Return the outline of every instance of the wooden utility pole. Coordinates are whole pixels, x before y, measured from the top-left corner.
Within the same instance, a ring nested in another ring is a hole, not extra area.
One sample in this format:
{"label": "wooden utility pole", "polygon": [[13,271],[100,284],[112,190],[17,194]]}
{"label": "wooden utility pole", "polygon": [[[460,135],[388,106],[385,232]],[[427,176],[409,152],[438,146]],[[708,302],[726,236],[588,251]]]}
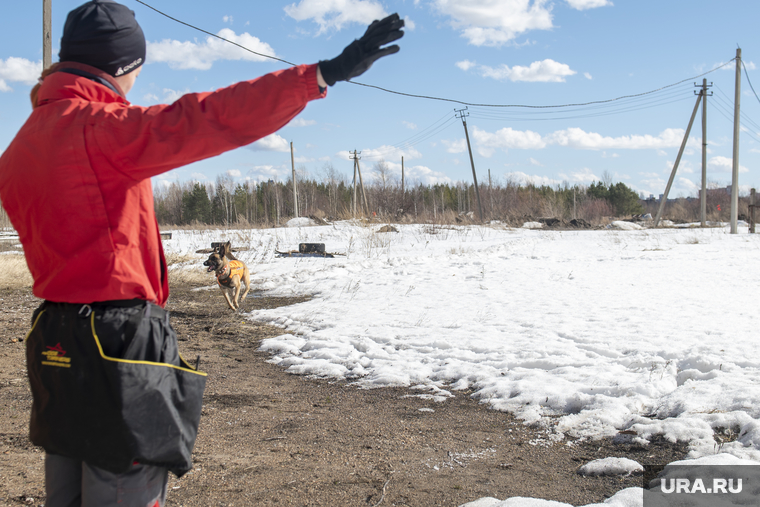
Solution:
{"label": "wooden utility pole", "polygon": [[402,155],[401,160],[402,171],[401,178],[401,184],[402,200],[403,198],[404,193],[405,185],[404,187],[405,182],[404,177],[404,158]]}
{"label": "wooden utility pole", "polygon": [[702,88],[702,170],[701,205],[701,227],[706,227],[707,181],[707,164],[706,160],[707,148],[707,116],[706,109],[707,87],[708,87],[706,79],[703,79]]}
{"label": "wooden utility pole", "polygon": [[353,198],[352,207],[352,211],[354,218],[356,215],[357,193],[357,174],[358,172],[359,183],[364,204],[364,213],[368,213],[368,205],[365,192],[364,190],[361,172],[359,162],[360,157],[357,155],[361,153],[354,150],[354,152],[348,152],[352,154],[351,160],[354,160]]}
{"label": "wooden utility pole", "polygon": [[481,223],[484,222],[482,205],[480,197],[479,190],[475,168],[471,148],[467,127],[465,118],[470,113],[464,114],[467,108],[460,110],[455,110],[461,120],[462,118],[465,133],[472,170],[476,194],[478,200],[479,210],[479,214]]}
{"label": "wooden utility pole", "polygon": [[52,63],[52,8],[51,4],[52,0],[43,0],[43,70],[48,68]]}
{"label": "wooden utility pole", "polygon": [[356,150],[354,150],[354,156],[350,158],[354,161],[354,184],[353,182],[354,190],[354,194],[351,200],[351,216],[356,219],[356,163],[357,157]]}
{"label": "wooden utility pole", "polygon": [[750,191],[749,219],[749,232],[753,234],[755,233],[755,218],[756,196],[756,191],[753,187]]}
{"label": "wooden utility pole", "polygon": [[668,195],[671,187],[687,142],[689,134],[701,101],[702,101],[702,91],[700,91],[692,114],[680,148],[664,193],[654,222],[654,227],[657,227],[661,218]]}
{"label": "wooden utility pole", "polygon": [[740,125],[740,103],[741,81],[741,48],[737,48],[736,55],[735,92],[734,115],[733,148],[732,173],[732,184],[731,199],[730,222],[730,233],[735,235],[738,231],[737,225],[738,217],[738,186],[739,164],[739,147]]}
{"label": "wooden utility pole", "polygon": [[363,200],[364,206],[364,212],[367,217],[369,214],[369,208],[363,183],[363,181],[359,162],[359,158],[356,158],[355,161],[359,177],[359,183]]}
{"label": "wooden utility pole", "polygon": [[294,154],[293,141],[290,144],[292,172],[293,196],[293,203],[294,217],[297,218],[299,217],[298,201],[297,190],[297,184],[296,173],[294,163]]}
{"label": "wooden utility pole", "polygon": [[492,185],[491,172],[489,167],[488,171],[489,183],[489,189],[490,207],[490,211],[491,219],[493,219],[494,213],[494,205],[493,196]]}

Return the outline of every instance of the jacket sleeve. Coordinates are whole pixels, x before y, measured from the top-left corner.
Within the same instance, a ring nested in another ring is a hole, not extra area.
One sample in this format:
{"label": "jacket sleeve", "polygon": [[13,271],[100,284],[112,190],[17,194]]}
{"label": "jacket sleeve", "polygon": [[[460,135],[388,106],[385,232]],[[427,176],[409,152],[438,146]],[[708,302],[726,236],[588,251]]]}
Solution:
{"label": "jacket sleeve", "polygon": [[303,110],[308,101],[326,96],[326,91],[320,91],[316,77],[316,64],[299,66],[271,73],[254,80],[241,82],[214,92],[187,94],[172,104],[145,107],[111,104],[92,117],[88,150],[94,166],[104,161],[133,180],[142,180],[190,163],[217,155],[253,142],[277,131]]}

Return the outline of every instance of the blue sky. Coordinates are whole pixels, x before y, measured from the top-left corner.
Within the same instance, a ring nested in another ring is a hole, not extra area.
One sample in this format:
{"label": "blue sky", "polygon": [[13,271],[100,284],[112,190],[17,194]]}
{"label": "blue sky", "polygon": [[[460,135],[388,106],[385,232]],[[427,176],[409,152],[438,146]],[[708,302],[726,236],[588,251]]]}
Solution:
{"label": "blue sky", "polygon": [[[335,57],[375,19],[396,11],[408,22],[400,53],[380,60],[357,81],[401,92],[483,104],[559,105],[591,102],[638,94],[686,81],[651,94],[598,105],[567,108],[517,108],[469,107],[467,123],[479,180],[517,180],[553,184],[588,184],[607,175],[647,195],[663,192],[695,103],[693,78],[730,61],[740,46],[750,82],[742,70],[742,130],[740,146],[740,184],[743,191],[760,186],[760,103],[748,83],[760,91],[758,20],[760,5],[756,0],[671,0],[666,2],[649,0],[407,0],[309,0],[257,2],[237,0],[145,0],[150,5],[170,15],[259,51],[299,64]],[[450,102],[408,97],[340,82],[321,100],[313,102],[292,122],[272,136],[247,147],[167,173],[153,180],[157,187],[171,181],[214,181],[220,173],[238,181],[290,178],[290,142],[294,143],[297,169],[315,179],[324,178],[328,164],[348,179],[353,167],[347,152],[361,150],[362,171],[371,179],[375,165],[383,159],[392,175],[399,178],[403,155],[407,181],[426,183],[472,181],[462,122],[453,112],[466,106]],[[122,1],[134,11],[148,39],[147,63],[128,98],[137,106],[171,102],[184,93],[212,90],[288,66],[284,63],[260,58],[162,16],[133,0]],[[42,1],[7,2],[0,32],[0,150],[6,147],[30,112],[28,93],[40,72],[42,52]],[[708,180],[717,186],[731,183],[735,63],[705,75],[714,95],[707,100]],[[670,196],[694,196],[701,178],[701,118],[698,114]],[[53,0],[53,60],[56,61],[65,15],[82,0]]]}

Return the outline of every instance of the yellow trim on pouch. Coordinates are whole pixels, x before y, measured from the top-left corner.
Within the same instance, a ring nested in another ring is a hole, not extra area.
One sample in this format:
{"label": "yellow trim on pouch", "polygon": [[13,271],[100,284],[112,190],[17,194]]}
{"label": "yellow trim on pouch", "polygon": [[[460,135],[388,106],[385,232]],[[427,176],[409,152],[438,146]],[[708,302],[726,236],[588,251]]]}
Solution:
{"label": "yellow trim on pouch", "polygon": [[94,311],[91,315],[91,330],[100,354],[102,358],[109,361],[134,364],[153,365],[155,366],[168,367],[207,377],[207,374],[199,371],[170,364],[138,360],[128,360],[106,356],[104,353],[95,329]]}

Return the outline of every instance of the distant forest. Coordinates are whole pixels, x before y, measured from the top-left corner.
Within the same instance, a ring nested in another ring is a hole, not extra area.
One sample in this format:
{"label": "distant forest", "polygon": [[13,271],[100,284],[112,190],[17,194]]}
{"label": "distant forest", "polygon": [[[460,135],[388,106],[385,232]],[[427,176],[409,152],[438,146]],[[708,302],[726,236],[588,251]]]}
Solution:
{"label": "distant forest", "polygon": [[[428,185],[406,182],[403,187],[400,179],[391,176],[387,166],[380,161],[364,182],[364,189],[357,183],[355,212],[353,184],[327,164],[322,178],[297,177],[298,215],[332,220],[359,217],[368,217],[387,222],[424,222],[453,223],[465,220],[479,222],[481,205],[484,221],[499,220],[514,225],[544,217],[564,220],[581,219],[591,224],[598,224],[610,219],[648,213],[656,214],[660,201],[644,199],[622,182],[613,183],[607,175],[600,181],[587,185],[527,185],[512,181],[479,181],[477,193],[473,182],[462,182]],[[178,182],[154,189],[156,213],[161,226],[201,225],[218,226],[277,226],[294,217],[293,180],[239,183],[226,176],[220,176],[214,183]],[[663,217],[676,221],[699,221],[700,211],[699,198],[680,198],[667,203]],[[728,220],[730,199],[724,187],[708,190],[708,220]],[[742,202],[739,213],[746,213],[748,203]]]}
{"label": "distant forest", "polygon": [[[601,180],[588,185],[548,185],[522,184],[508,179],[479,181],[477,192],[472,181],[427,185],[417,182],[401,182],[381,160],[364,179],[364,186],[356,185],[356,207],[354,211],[354,187],[345,175],[338,173],[329,163],[324,167],[320,178],[311,178],[302,167],[297,178],[298,216],[309,216],[329,220],[368,217],[378,221],[405,223],[439,223],[480,222],[480,211],[482,206],[483,221],[499,220],[518,227],[526,221],[542,218],[554,218],[566,221],[579,219],[595,226],[613,219],[648,213],[656,216],[659,200],[645,199],[622,182],[614,183],[606,172]],[[162,227],[183,226],[243,227],[250,226],[269,227],[282,225],[294,216],[293,180],[239,183],[227,176],[219,176],[215,182],[175,182],[154,188],[154,204],[159,223]],[[692,222],[700,220],[700,202],[698,198],[669,199],[662,217],[678,222]],[[730,217],[730,196],[725,187],[712,184],[707,194],[707,219],[711,221],[728,221]],[[747,215],[748,196],[740,199],[739,215]],[[0,226],[6,228],[11,226],[4,209],[0,214]]]}

